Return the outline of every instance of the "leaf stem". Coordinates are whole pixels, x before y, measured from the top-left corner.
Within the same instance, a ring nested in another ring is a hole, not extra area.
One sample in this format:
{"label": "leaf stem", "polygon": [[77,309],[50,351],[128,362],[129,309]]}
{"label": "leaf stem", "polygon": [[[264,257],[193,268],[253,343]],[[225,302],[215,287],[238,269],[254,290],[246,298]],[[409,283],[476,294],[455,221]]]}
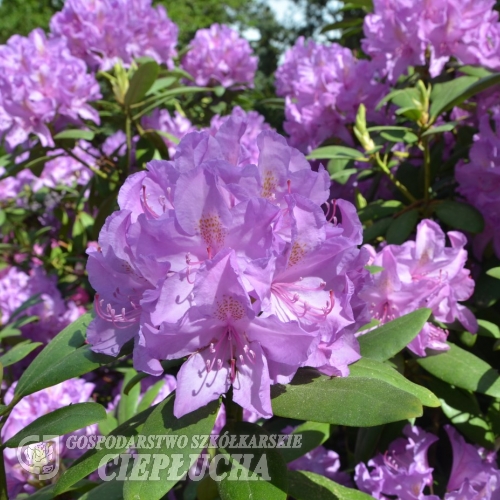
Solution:
{"label": "leaf stem", "polygon": [[390,180],[396,187],[411,203],[415,203],[418,201],[408,190],[392,173],[386,163],[386,162],[381,159],[379,153],[376,153],[374,156],[379,167]]}

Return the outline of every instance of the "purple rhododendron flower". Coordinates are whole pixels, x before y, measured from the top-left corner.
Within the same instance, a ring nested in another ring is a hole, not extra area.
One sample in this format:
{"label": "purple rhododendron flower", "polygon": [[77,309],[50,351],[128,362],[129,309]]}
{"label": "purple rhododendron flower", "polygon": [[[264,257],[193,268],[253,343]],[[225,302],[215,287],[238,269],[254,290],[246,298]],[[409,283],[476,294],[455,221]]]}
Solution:
{"label": "purple rhododendron flower", "polygon": [[26,142],[30,134],[36,134],[44,147],[54,145],[47,123],[54,121],[59,116],[77,123],[87,119],[99,123],[99,115],[87,102],[100,98],[99,86],[93,75],[87,73],[87,69],[84,63],[69,52],[65,39],[61,38],[47,38],[42,29],[34,29],[27,38],[14,34],[5,45],[0,46],[0,133],[11,148]]}
{"label": "purple rhododendron flower", "polygon": [[[55,410],[72,404],[89,402],[95,385],[82,379],[75,378],[26,396],[18,402],[7,419],[1,433],[1,437],[4,442],[15,435],[37,419]],[[17,457],[17,448],[5,448],[3,454],[5,463],[9,498],[15,498],[19,493],[24,492],[32,493],[35,489],[28,483],[32,478],[26,470],[22,468]],[[59,455],[62,459],[67,458],[76,459],[84,451],[77,449],[68,449],[65,445],[67,435],[59,438]],[[71,434],[82,435],[95,435],[97,431],[97,425],[92,425]],[[12,400],[17,382],[14,382],[7,391],[4,397],[5,404],[9,404]]]}
{"label": "purple rhododendron flower", "polygon": [[162,137],[168,148],[170,158],[174,156],[178,142],[187,134],[196,130],[188,118],[187,118],[176,111],[172,117],[166,109],[155,109],[150,115],[143,118],[141,122],[144,129],[151,129],[165,133],[172,137],[166,137],[163,135]]}
{"label": "purple rhododendron flower", "polygon": [[304,455],[288,463],[288,468],[292,470],[298,470],[309,471],[326,477],[337,483],[345,486],[352,487],[352,482],[350,476],[345,472],[339,472],[340,467],[341,465],[339,456],[335,451],[327,449],[322,446],[318,446]]}
{"label": "purple rhododendron flower", "polygon": [[[401,245],[387,245],[377,253],[372,247],[367,246],[372,255],[371,264],[384,268],[373,275],[373,283],[362,291],[359,296],[369,304],[372,317],[384,323],[423,307],[430,308],[435,319],[441,322],[450,324],[457,320],[469,331],[475,333],[478,327],[476,319],[470,311],[458,302],[467,300],[473,293],[474,283],[468,270],[464,268],[467,259],[466,238],[462,233],[454,231],[447,232],[452,247],[446,247],[445,235],[437,223],[426,219],[419,223],[415,241],[409,241]],[[441,328],[427,322],[423,329],[408,346],[417,355],[426,357],[426,348],[437,350],[447,350],[447,332]]]}
{"label": "purple rhododendron flower", "polygon": [[500,116],[494,116],[494,130],[490,123],[490,117],[486,115],[480,119],[479,133],[474,136],[474,141],[469,154],[470,159],[469,163],[460,162],[456,167],[456,178],[459,184],[459,192],[474,206],[481,212],[485,220],[485,229],[481,234],[474,237],[474,249],[479,258],[482,255],[487,244],[492,240],[496,255],[500,257],[500,235],[496,229],[500,221]]}
{"label": "purple rhododendron flower", "polygon": [[164,63],[173,68],[172,58],[176,56],[175,47],[177,43],[178,28],[168,17],[165,8],[161,6],[152,7],[151,0],[67,0],[61,12],[56,13],[51,20],[50,26],[52,33],[64,37],[68,40],[68,47],[73,55],[84,60],[92,70],[108,70],[121,61],[125,66],[129,66],[133,59],[146,56],[154,59],[159,63]]}
{"label": "purple rhododendron flower", "polygon": [[55,277],[46,275],[42,267],[36,267],[28,274],[13,267],[9,267],[0,271],[0,324],[4,325],[8,324],[12,313],[25,302],[32,297],[39,294],[40,301],[26,309],[23,314],[29,316],[38,316],[38,321],[24,325],[20,328],[24,336],[32,340],[47,343],[66,326],[74,321],[84,312],[84,308],[77,306],[73,300],[64,301],[56,285],[57,281]]}
{"label": "purple rhododendron flower", "polygon": [[245,409],[265,417],[272,416],[269,385],[289,382],[300,366],[314,366],[331,375],[348,375],[348,365],[361,357],[354,333],[368,318],[368,309],[356,296],[369,275],[364,268],[369,254],[356,248],[362,241],[361,224],[351,203],[339,200],[330,207],[327,219],[321,207],[329,197],[329,178],[323,168],[314,173],[303,155],[288,145],[283,137],[266,130],[256,138],[259,152],[257,165],[243,164],[247,154],[240,145],[247,123],[240,117],[230,117],[213,137],[207,132],[187,134],[181,141],[172,161],[151,161],[146,170],[128,177],[118,196],[119,210],[108,218],[99,237],[99,248],[89,248],[88,270],[90,282],[98,293],[95,304],[98,315],[88,327],[88,340],[96,351],[116,355],[125,342],[135,338],[134,359],[135,368],[157,376],[163,371],[159,360],[188,357],[178,374],[174,413],[178,418],[213,400],[233,387],[233,399]]}
{"label": "purple rhododendron flower", "polygon": [[299,37],[294,46],[285,53],[285,60],[276,73],[276,82],[277,94],[286,98],[286,119],[284,127],[291,138],[289,143],[305,152],[310,151],[332,136],[336,136],[348,143],[353,142],[345,124],[354,122],[360,102],[366,105],[369,120],[378,121],[383,119],[382,112],[375,112],[375,106],[387,91],[387,87],[377,82],[375,78],[375,67],[369,61],[357,61],[351,50],[336,44],[324,45]]}
{"label": "purple rhododendron flower", "polygon": [[254,164],[258,164],[259,152],[257,141],[257,137],[262,131],[269,130],[273,130],[271,126],[264,121],[264,117],[255,111],[246,112],[237,105],[232,111],[230,115],[224,116],[216,115],[211,119],[209,131],[214,137],[223,124],[227,122],[231,117],[235,121],[246,121],[246,128],[244,133],[241,138],[241,147],[240,158],[244,158],[240,163],[241,165],[249,163]]}
{"label": "purple rhododendron flower", "polygon": [[379,453],[372,459],[368,461],[368,468],[363,462],[357,465],[355,471],[355,480],[359,489],[378,499],[396,498],[400,500],[419,500],[423,498],[423,489],[427,486],[432,484],[432,473],[433,469],[429,466],[427,456],[428,449],[438,438],[432,434],[426,432],[415,426],[408,425],[402,430],[407,438],[399,438],[392,442],[384,455]]}
{"label": "purple rhododendron flower", "polygon": [[500,67],[500,26],[497,12],[492,9],[496,3],[492,0],[441,0],[437,1],[415,0],[374,0],[374,12],[365,16],[364,29],[365,38],[362,42],[363,50],[373,58],[374,63],[384,70],[392,81],[406,71],[408,66],[425,65],[428,58],[430,74],[434,77],[439,74],[450,57],[455,57],[464,64],[482,65],[494,68]]}
{"label": "purple rhododendron flower", "polygon": [[241,37],[236,31],[225,25],[213,24],[210,28],[198,30],[189,46],[189,50],[183,58],[181,64],[182,68],[192,75],[197,85],[203,86],[214,85],[221,85],[225,87],[230,87],[238,84],[253,87],[253,82],[258,63],[257,57],[252,55],[253,51],[248,41]]}
{"label": "purple rhododendron flower", "polygon": [[448,492],[445,497],[446,500],[460,500],[464,498],[472,500],[477,500],[481,499],[488,500],[497,498],[500,494],[500,471],[496,463],[496,452],[489,452],[483,448],[466,443],[462,436],[452,427],[448,425],[445,428],[451,442],[453,450],[453,460],[452,469],[447,487]]}

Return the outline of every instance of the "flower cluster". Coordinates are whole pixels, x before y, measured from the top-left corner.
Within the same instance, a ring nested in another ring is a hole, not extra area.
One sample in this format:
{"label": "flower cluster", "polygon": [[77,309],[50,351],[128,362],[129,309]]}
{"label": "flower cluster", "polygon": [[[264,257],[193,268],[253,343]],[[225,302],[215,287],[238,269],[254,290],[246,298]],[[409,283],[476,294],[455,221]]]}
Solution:
{"label": "flower cluster", "polygon": [[[429,447],[439,439],[418,427],[407,425],[403,431],[406,437],[395,440],[384,454],[378,454],[368,462],[368,468],[363,462],[356,466],[355,480],[359,489],[378,499],[394,498],[398,500],[439,500],[438,495],[424,495],[424,488],[433,484],[433,468],[429,467],[427,455]],[[500,471],[496,465],[496,452],[488,452],[482,448],[468,444],[454,428],[448,425],[445,429],[451,442],[453,453],[453,463],[444,500],[494,500],[500,492]]]}
{"label": "flower cluster", "polygon": [[464,64],[481,65],[493,68],[500,68],[500,26],[497,12],[493,10],[495,4],[494,0],[446,0],[433,1],[419,0],[414,1],[400,0],[374,0],[374,12],[366,16],[364,23],[365,38],[362,43],[363,49],[373,60],[393,80],[405,72],[408,66],[425,65],[428,61],[430,74],[435,77],[439,74],[450,57],[454,57]]}
{"label": "flower cluster", "polygon": [[459,163],[456,168],[456,178],[459,184],[459,192],[474,206],[481,212],[485,220],[485,230],[480,235],[476,236],[474,242],[476,254],[480,257],[489,241],[493,240],[493,245],[497,256],[500,256],[500,236],[495,229],[500,222],[500,117],[495,115],[494,122],[496,128],[492,129],[488,115],[481,117],[479,132],[474,138],[474,143],[470,150],[470,163]]}
{"label": "flower cluster", "polygon": [[376,499],[386,499],[385,495],[394,496],[401,500],[420,499],[425,487],[432,484],[432,468],[428,465],[427,452],[429,447],[438,440],[435,436],[419,428],[407,425],[403,432],[407,438],[399,438],[392,443],[384,455],[378,454],[368,462],[368,468],[363,462],[357,465],[355,471],[355,480],[359,489],[370,494]]}
{"label": "flower cluster", "polygon": [[[88,402],[91,398],[95,385],[82,379],[75,378],[40,391],[23,398],[15,407],[7,419],[1,433],[2,441],[4,442],[18,433],[35,420],[55,410],[72,404]],[[6,448],[3,452],[5,463],[9,498],[15,498],[19,493],[24,492],[32,493],[36,489],[29,484],[30,474],[21,466],[17,457],[17,448]],[[59,457],[76,459],[81,450],[70,450],[65,447],[65,438],[59,438]],[[17,382],[14,382],[7,391],[4,398],[5,404],[9,404],[12,400]],[[85,435],[96,434],[98,426],[94,425],[75,432],[78,435]]]}
{"label": "flower cluster", "polygon": [[107,70],[120,61],[128,67],[134,58],[148,56],[160,63],[166,63],[169,67],[173,66],[172,58],[176,56],[175,47],[177,43],[178,28],[168,17],[164,6],[152,7],[151,0],[67,0],[61,12],[56,13],[51,20],[50,26],[52,33],[67,39],[69,49],[73,55],[83,60],[93,69]]}
{"label": "flower cluster", "polygon": [[25,325],[20,328],[24,336],[33,340],[47,343],[66,326],[75,320],[85,311],[72,300],[64,301],[56,285],[56,279],[47,275],[41,267],[36,267],[28,274],[13,267],[8,267],[0,271],[0,325],[6,325],[11,319],[12,313],[29,299],[35,296],[39,296],[39,301],[25,310],[23,314],[29,316],[37,316],[39,321]]}
{"label": "flower cluster", "polygon": [[141,123],[144,129],[150,129],[161,132],[168,136],[163,135],[162,137],[168,148],[169,156],[172,157],[175,153],[178,142],[181,139],[187,134],[196,130],[188,118],[176,111],[173,117],[166,109],[155,109],[150,115],[143,118]]}
{"label": "flower cluster", "polygon": [[344,125],[354,122],[359,104],[365,103],[369,118],[379,122],[383,115],[375,113],[375,106],[386,92],[387,88],[376,81],[373,64],[365,60],[356,60],[351,50],[337,44],[323,45],[300,37],[292,48],[286,52],[284,63],[276,71],[276,84],[277,94],[286,97],[286,120],[284,127],[291,138],[291,144],[303,151],[312,150],[333,135],[349,143],[353,140]]}
{"label": "flower cluster", "polygon": [[88,103],[100,97],[99,86],[93,75],[88,74],[84,62],[71,54],[63,38],[47,38],[42,29],[36,29],[27,37],[15,35],[10,38],[5,45],[0,46],[0,134],[11,148],[26,142],[30,134],[37,135],[42,145],[54,146],[52,136],[47,124],[61,117],[74,122],[80,122],[83,118],[99,123],[99,115]]}
{"label": "flower cluster", "polygon": [[[377,253],[373,247],[366,246],[372,255],[370,265],[379,266],[382,270],[374,274],[373,283],[360,293],[360,297],[367,301],[371,311],[372,317],[384,323],[422,307],[430,308],[435,319],[441,322],[450,324],[457,320],[470,332],[477,332],[477,321],[471,312],[458,302],[466,300],[472,295],[474,283],[468,270],[464,268],[467,258],[467,253],[464,247],[467,241],[462,233],[451,231],[447,233],[451,247],[446,246],[445,235],[438,224],[425,218],[417,227],[416,240],[407,242],[402,245],[387,245]],[[447,331],[429,322],[408,346],[415,353],[420,356],[426,356],[426,348],[437,350],[447,350]]]}
{"label": "flower cluster", "polygon": [[209,29],[199,29],[190,44],[189,50],[182,60],[181,66],[195,79],[196,84],[201,86],[214,85],[221,85],[225,87],[230,87],[238,84],[253,87],[253,82],[258,62],[257,57],[252,55],[253,53],[249,43],[234,30],[225,25],[213,24]]}
{"label": "flower cluster", "polygon": [[339,199],[329,207],[327,218],[321,207],[328,198],[330,180],[324,170],[313,172],[303,155],[287,145],[285,139],[270,130],[258,136],[259,164],[239,166],[243,162],[241,140],[246,123],[230,118],[213,137],[207,132],[187,134],[179,144],[173,161],[151,161],[145,171],[129,176],[118,196],[120,210],[109,217],[99,236],[99,248],[89,250],[88,269],[90,282],[97,292],[95,304],[97,315],[88,328],[88,340],[95,351],[116,355],[124,343],[135,338],[134,367],[157,376],[163,371],[159,360],[189,357],[180,370],[174,411],[177,418],[219,397],[233,387],[233,399],[244,408],[266,417],[271,416],[269,384],[289,382],[300,365],[314,366],[331,375],[348,375],[348,365],[360,358],[354,332],[367,318],[367,310],[357,293],[366,280],[367,252],[356,247],[362,242],[361,225],[352,205]]}
{"label": "flower cluster", "polygon": [[231,118],[233,123],[241,122],[246,123],[246,127],[240,142],[242,151],[239,154],[242,159],[239,165],[248,164],[257,164],[259,156],[259,149],[257,145],[257,137],[263,131],[268,130],[272,130],[271,126],[265,122],[264,117],[255,111],[246,112],[237,105],[232,111],[230,115],[224,116],[216,115],[211,119],[209,131],[211,135],[215,136],[223,124]]}

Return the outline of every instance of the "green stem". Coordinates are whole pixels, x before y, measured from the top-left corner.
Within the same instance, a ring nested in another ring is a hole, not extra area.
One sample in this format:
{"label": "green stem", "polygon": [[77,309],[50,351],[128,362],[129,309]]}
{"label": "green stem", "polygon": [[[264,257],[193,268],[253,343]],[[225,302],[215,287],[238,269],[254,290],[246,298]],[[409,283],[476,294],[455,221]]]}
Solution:
{"label": "green stem", "polygon": [[127,116],[126,121],[126,133],[127,155],[127,169],[126,176],[130,172],[132,160],[132,139],[131,120],[130,116]]}
{"label": "green stem", "polygon": [[416,203],[417,200],[408,190],[392,173],[387,165],[380,157],[379,152],[374,155],[378,165],[384,173],[391,181],[402,194],[412,203]]}
{"label": "green stem", "polygon": [[424,155],[424,203],[427,205],[429,201],[430,191],[431,176],[430,157],[430,150],[428,140],[426,137],[422,139]]}
{"label": "green stem", "polygon": [[85,166],[97,175],[105,179],[109,178],[108,177],[105,173],[101,171],[97,168],[91,165],[74,154],[70,149],[64,148],[62,149],[71,157]]}

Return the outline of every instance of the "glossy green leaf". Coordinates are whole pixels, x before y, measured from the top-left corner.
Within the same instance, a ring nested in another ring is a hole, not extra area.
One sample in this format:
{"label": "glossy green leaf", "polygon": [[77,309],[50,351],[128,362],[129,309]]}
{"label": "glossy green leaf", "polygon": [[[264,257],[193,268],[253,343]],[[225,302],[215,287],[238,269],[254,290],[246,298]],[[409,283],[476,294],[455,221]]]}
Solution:
{"label": "glossy green leaf", "polygon": [[306,157],[309,159],[348,159],[360,161],[368,161],[361,152],[355,149],[343,146],[324,146],[326,147],[321,147],[314,150]]}
{"label": "glossy green leaf", "polygon": [[463,76],[443,83],[439,83],[433,86],[430,98],[431,99],[430,114],[433,119],[442,113],[453,108],[456,105],[466,99],[461,100],[461,96],[464,96],[468,88],[473,84],[478,81],[478,78],[473,76]]}
{"label": "glossy green leaf", "polygon": [[279,416],[304,420],[350,426],[371,426],[420,416],[422,412],[422,407],[418,398],[382,380],[361,377],[333,378],[322,375],[314,369],[305,368],[299,370],[290,384],[285,385],[277,384],[271,386],[271,392],[273,413]]}
{"label": "glossy green leaf", "polygon": [[453,228],[473,233],[479,233],[483,231],[484,227],[484,220],[480,212],[475,208],[465,203],[462,203],[451,200],[447,200],[435,207],[435,212],[439,219]]}
{"label": "glossy green leaf", "polygon": [[12,365],[23,359],[37,348],[43,343],[39,342],[30,342],[28,341],[17,344],[0,357],[0,363],[5,367]]}
{"label": "glossy green leaf", "polygon": [[360,428],[358,429],[354,453],[354,462],[357,464],[361,462],[366,462],[374,456],[376,451],[379,440],[385,426],[374,426],[372,427]]}
{"label": "glossy green leaf", "polygon": [[430,391],[426,388],[420,385],[413,383],[402,375],[396,370],[387,364],[367,358],[363,358],[350,366],[350,377],[354,377],[375,378],[381,380],[390,384],[417,397],[424,406],[435,407],[440,407],[440,400]]}
{"label": "glossy green leaf", "polygon": [[136,413],[140,394],[141,387],[139,383],[133,387],[126,394],[124,389],[137,373],[134,369],[127,369],[125,370],[119,370],[125,372],[125,377],[123,381],[120,399],[118,406],[117,416],[118,424],[122,424],[131,418]]}
{"label": "glossy green leaf", "polygon": [[39,437],[24,442],[23,445],[33,444],[41,441],[40,436],[47,435],[54,435],[61,436],[96,423],[106,418],[106,413],[104,407],[96,403],[76,403],[56,410],[40,417],[25,427],[15,435],[6,441],[3,446],[11,448],[18,447],[22,441],[31,436]]}
{"label": "glossy green leaf", "polygon": [[304,455],[310,451],[323,444],[330,436],[330,424],[314,422],[306,422],[296,427],[292,434],[296,434],[301,436],[301,446],[298,448],[285,448],[281,449],[281,454],[286,462],[288,463]]}
{"label": "glossy green leaf", "polygon": [[55,140],[69,139],[80,140],[92,141],[95,135],[93,131],[88,130],[74,129],[68,129],[58,133],[54,137]]}
{"label": "glossy green leaf", "polygon": [[297,500],[367,500],[372,499],[372,497],[360,491],[346,487],[332,481],[326,477],[321,475],[306,471],[288,471],[289,492],[291,497]]}
{"label": "glossy green leaf", "polygon": [[482,319],[478,319],[478,324],[479,326],[477,334],[483,336],[493,338],[500,339],[500,327],[493,323]]}
{"label": "glossy green leaf", "polygon": [[496,268],[491,268],[487,271],[486,272],[487,275],[497,279],[500,279],[500,267],[494,267]]}
{"label": "glossy green leaf", "polygon": [[372,220],[379,220],[393,215],[405,207],[400,201],[393,200],[385,201],[379,200],[371,203],[359,211],[358,214],[362,223]]}
{"label": "glossy green leaf", "polygon": [[424,358],[419,358],[417,361],[422,367],[437,378],[455,386],[495,397],[500,397],[500,378],[498,372],[487,363],[473,354],[451,343],[448,343],[450,350],[440,354],[428,356]]}
{"label": "glossy green leaf", "polygon": [[377,238],[385,235],[393,220],[392,218],[383,218],[385,219],[378,220],[371,225],[365,228],[363,232],[363,242],[367,243]]}
{"label": "glossy green leaf", "polygon": [[[229,463],[224,464],[216,470],[222,480],[217,484],[221,500],[245,500],[249,499],[286,500],[288,488],[286,463],[276,447],[265,448],[257,447],[241,448],[237,446],[233,448],[227,447],[218,451],[219,456],[226,458]],[[256,424],[247,422],[239,422],[222,428],[221,436],[227,432],[229,437],[236,436],[235,442],[239,444],[241,435],[248,436],[247,444],[254,435],[257,443],[263,437],[269,438],[268,433],[261,427]],[[244,456],[252,456],[249,464],[244,461]]]}
{"label": "glossy green leaf", "polygon": [[123,500],[123,485],[126,484],[122,481],[115,481],[111,481],[105,482],[99,485],[83,495],[79,497],[79,500]]}
{"label": "glossy green leaf", "polygon": [[[473,76],[461,77],[441,85],[437,91],[435,86],[431,95],[431,106],[430,111],[431,117],[436,117],[445,112],[460,104],[479,93],[500,83],[500,73],[495,73],[479,79]],[[460,82],[454,84],[452,82]]]}
{"label": "glossy green leaf", "polygon": [[[126,442],[123,447],[113,447],[113,449],[108,449],[105,447],[88,449],[83,455],[73,462],[69,468],[65,470],[59,479],[56,488],[56,495],[69,490],[73,485],[93,472],[98,469],[99,465],[106,455],[110,455],[110,460],[128,449]],[[153,406],[142,412],[133,416],[130,420],[115,428],[109,435],[116,436],[123,436],[127,439],[137,435],[141,427],[157,406]]]}
{"label": "glossy green leaf", "polygon": [[130,81],[129,87],[125,96],[124,103],[127,106],[140,102],[155,82],[158,76],[159,68],[158,64],[154,61],[150,61],[140,65]]}
{"label": "glossy green leaf", "polygon": [[15,401],[23,397],[71,378],[80,376],[108,363],[115,361],[113,357],[94,353],[90,349],[90,345],[85,345],[85,332],[92,318],[91,314],[87,313],[63,330],[44,348],[30,365],[23,373],[15,389]]}
{"label": "glossy green leaf", "polygon": [[419,212],[415,208],[402,214],[393,220],[386,233],[386,237],[387,243],[400,245],[406,241],[415,229],[419,218]]}
{"label": "glossy green leaf", "polygon": [[358,338],[362,356],[366,357],[379,361],[384,361],[389,359],[406,347],[418,334],[422,329],[429,317],[431,313],[430,309],[423,308],[396,319],[377,328]]}
{"label": "glossy green leaf", "polygon": [[457,124],[456,122],[450,122],[445,124],[434,127],[432,127],[425,131],[422,135],[422,137],[425,137],[437,134],[454,130],[456,128]]}
{"label": "glossy green leaf", "polygon": [[[196,460],[192,457],[202,452],[203,446],[194,446],[201,443],[193,443],[191,439],[193,435],[208,435],[212,430],[219,407],[219,401],[214,401],[178,419],[173,415],[174,395],[173,393],[157,406],[146,421],[141,433],[146,436],[152,435],[156,436],[165,435],[175,438],[177,436],[188,436],[188,445],[182,448],[176,444],[168,447],[163,440],[161,446],[155,448],[155,453],[170,456],[175,454],[182,455],[183,463],[178,470],[180,476],[187,471]],[[179,479],[169,479],[169,469],[163,469],[158,472],[161,480],[149,481],[127,481],[124,488],[124,500],[159,500],[177,483]],[[153,465],[150,461],[145,468],[144,474],[150,474]],[[151,453],[149,449],[143,450],[139,448],[137,453]],[[134,468],[131,473],[134,474]]]}
{"label": "glossy green leaf", "polygon": [[457,388],[434,378],[428,381],[430,387],[441,401],[442,411],[455,427],[464,435],[470,439],[475,443],[488,448],[492,448],[495,438],[491,425],[487,418],[482,413],[480,407],[474,394],[463,389]]}

